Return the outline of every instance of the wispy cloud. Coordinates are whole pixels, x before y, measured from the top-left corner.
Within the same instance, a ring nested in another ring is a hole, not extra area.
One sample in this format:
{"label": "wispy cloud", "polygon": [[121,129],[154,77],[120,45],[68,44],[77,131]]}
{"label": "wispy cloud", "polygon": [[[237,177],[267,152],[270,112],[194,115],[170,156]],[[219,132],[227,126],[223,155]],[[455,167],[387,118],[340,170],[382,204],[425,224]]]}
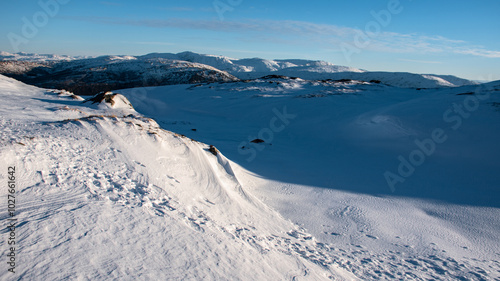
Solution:
{"label": "wispy cloud", "polygon": [[[309,22],[285,20],[281,21],[267,20],[254,20],[232,21],[180,19],[161,19],[153,20],[147,19],[137,20],[114,18],[77,18],[80,20],[110,24],[126,25],[159,28],[170,28],[204,30],[242,34],[248,34],[253,39],[266,41],[273,40],[277,43],[293,41],[297,44],[309,43],[313,42],[319,46],[338,46],[340,51],[340,44],[353,44],[363,31],[359,29],[326,24],[318,24]],[[399,53],[433,54],[438,53],[448,53],[493,58],[500,58],[500,51],[490,50],[482,46],[474,45],[464,41],[451,39],[440,36],[431,36],[416,34],[406,34],[390,32],[381,32],[375,36],[369,37],[369,43],[362,49],[373,51]]]}
{"label": "wispy cloud", "polygon": [[459,50],[456,51],[456,53],[469,55],[485,57],[490,58],[500,58],[500,51],[494,51],[486,50],[480,47],[476,48],[466,48]]}
{"label": "wispy cloud", "polygon": [[130,44],[147,45],[163,45],[170,46],[175,45],[175,44],[167,42],[163,42],[147,41],[123,41],[120,43],[126,44]]}
{"label": "wispy cloud", "polygon": [[195,10],[194,8],[190,7],[162,7],[158,9],[169,11],[180,12],[190,12]]}
{"label": "wispy cloud", "polygon": [[399,61],[410,62],[416,63],[429,64],[440,64],[443,62],[435,61],[429,61],[421,60],[405,59],[398,59]]}

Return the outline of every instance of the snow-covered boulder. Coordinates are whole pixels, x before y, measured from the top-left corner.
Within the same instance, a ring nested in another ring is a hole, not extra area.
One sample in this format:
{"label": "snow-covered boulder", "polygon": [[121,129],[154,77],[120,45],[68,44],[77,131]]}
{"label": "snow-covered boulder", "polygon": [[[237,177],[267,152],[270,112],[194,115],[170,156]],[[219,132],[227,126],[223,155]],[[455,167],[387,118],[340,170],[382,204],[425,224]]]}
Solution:
{"label": "snow-covered boulder", "polygon": [[124,96],[120,94],[107,91],[109,92],[102,92],[85,101],[86,102],[92,102],[92,104],[98,104],[107,108],[120,109],[129,109],[134,110],[133,106],[132,105],[128,99]]}

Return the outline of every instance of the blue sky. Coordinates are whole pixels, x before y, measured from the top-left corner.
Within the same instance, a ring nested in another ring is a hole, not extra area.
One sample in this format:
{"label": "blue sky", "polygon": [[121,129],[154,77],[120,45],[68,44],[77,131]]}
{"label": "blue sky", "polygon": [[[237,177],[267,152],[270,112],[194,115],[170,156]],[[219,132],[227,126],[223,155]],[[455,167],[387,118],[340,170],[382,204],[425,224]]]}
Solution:
{"label": "blue sky", "polygon": [[336,64],[351,66],[374,71],[403,71],[419,73],[451,74],[466,78],[480,80],[500,80],[500,16],[500,0],[471,1],[389,0],[327,1],[197,0],[175,1],[146,1],[44,0],[36,1],[18,0],[14,1],[3,1],[0,20],[0,50],[10,52],[16,51],[73,55],[94,55],[117,54],[139,55],[154,52],[173,52],[192,51],[200,53],[223,55],[235,58],[258,57],[271,59],[299,58],[325,60]]}

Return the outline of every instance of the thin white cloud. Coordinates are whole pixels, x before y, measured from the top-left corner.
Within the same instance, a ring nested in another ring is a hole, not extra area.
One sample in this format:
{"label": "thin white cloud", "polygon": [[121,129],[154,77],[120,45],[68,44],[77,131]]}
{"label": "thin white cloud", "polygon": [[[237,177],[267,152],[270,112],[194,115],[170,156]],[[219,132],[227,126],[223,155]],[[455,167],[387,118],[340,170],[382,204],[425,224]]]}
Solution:
{"label": "thin white cloud", "polygon": [[163,42],[145,41],[124,41],[120,43],[129,44],[147,45],[165,45],[170,46],[175,45],[175,44],[167,42]]}
{"label": "thin white cloud", "polygon": [[421,60],[405,59],[398,59],[399,61],[410,62],[416,63],[429,64],[440,64],[443,62],[435,61],[429,61]]}
{"label": "thin white cloud", "polygon": [[252,20],[234,21],[206,20],[180,19],[150,20],[136,20],[113,18],[94,18],[79,18],[79,20],[111,24],[141,26],[159,28],[170,28],[204,30],[242,34],[247,34],[253,40],[259,40],[267,42],[273,41],[278,44],[285,42],[293,42],[297,44],[309,44],[313,43],[319,46],[329,45],[331,47],[340,49],[341,44],[355,45],[356,40],[362,38],[369,43],[363,45],[362,50],[398,53],[412,53],[423,54],[448,53],[493,58],[500,58],[500,51],[486,49],[485,47],[474,45],[464,41],[451,39],[440,36],[430,36],[415,34],[406,34],[382,31],[377,34],[370,34],[360,29],[326,24],[318,24],[309,22],[285,20],[281,21],[267,20]]}
{"label": "thin white cloud", "polygon": [[190,7],[162,7],[158,9],[169,11],[180,12],[190,12],[195,10],[194,8]]}
{"label": "thin white cloud", "polygon": [[465,48],[461,50],[457,50],[456,53],[469,55],[485,57],[490,58],[500,58],[500,52],[498,51],[493,51],[487,50],[480,48]]}

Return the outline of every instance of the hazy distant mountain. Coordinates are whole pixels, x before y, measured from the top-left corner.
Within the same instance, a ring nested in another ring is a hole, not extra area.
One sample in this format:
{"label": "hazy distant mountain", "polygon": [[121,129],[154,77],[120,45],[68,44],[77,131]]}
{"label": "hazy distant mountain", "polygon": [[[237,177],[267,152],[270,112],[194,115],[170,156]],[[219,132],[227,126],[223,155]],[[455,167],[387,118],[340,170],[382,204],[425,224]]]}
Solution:
{"label": "hazy distant mountain", "polygon": [[69,61],[79,59],[92,58],[89,56],[76,56],[78,57],[72,56],[63,55],[47,54],[40,54],[20,52],[18,53],[11,53],[0,51],[0,60],[15,60],[19,61],[38,62],[61,61]]}

